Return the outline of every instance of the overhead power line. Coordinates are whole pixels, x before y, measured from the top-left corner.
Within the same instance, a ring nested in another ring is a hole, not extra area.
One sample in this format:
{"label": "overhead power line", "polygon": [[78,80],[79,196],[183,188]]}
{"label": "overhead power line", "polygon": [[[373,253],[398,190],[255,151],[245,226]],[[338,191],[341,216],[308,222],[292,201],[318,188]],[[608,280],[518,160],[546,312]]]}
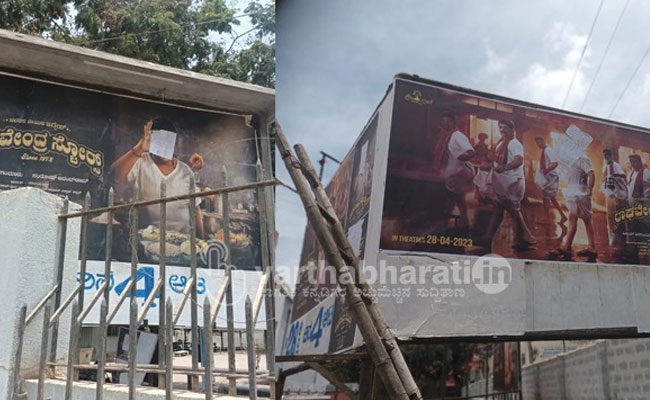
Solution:
{"label": "overhead power line", "polygon": [[596,81],[602,66],[608,54],[611,45],[627,8],[630,0],[626,0],[626,2],[620,14],[613,31],[610,37],[603,55],[598,66],[594,76],[592,80],[585,96],[582,104],[579,110],[581,113],[586,103],[590,94],[595,82]]}
{"label": "overhead power line", "polygon": [[583,59],[585,54],[596,24],[604,2],[604,0],[601,0],[597,10],[597,12],[593,21],[586,41],[584,45],[578,62],[575,69],[564,99],[562,106],[563,109],[565,107],[577,74],[580,68]]}
{"label": "overhead power line", "polygon": [[650,44],[644,54],[640,60],[622,92],[621,93],[613,106],[608,116],[608,119],[611,119],[612,116],[621,100],[629,88],[631,84],[638,72],[643,63],[650,52]]}

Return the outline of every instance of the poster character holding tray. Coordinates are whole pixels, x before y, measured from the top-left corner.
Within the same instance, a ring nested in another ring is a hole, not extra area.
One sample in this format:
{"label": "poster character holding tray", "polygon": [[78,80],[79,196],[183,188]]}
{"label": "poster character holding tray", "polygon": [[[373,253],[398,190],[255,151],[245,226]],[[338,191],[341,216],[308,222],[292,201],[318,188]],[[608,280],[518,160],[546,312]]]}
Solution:
{"label": "poster character holding tray", "polygon": [[[163,118],[157,118],[144,124],[142,137],[137,144],[115,161],[111,167],[115,181],[119,184],[138,185],[141,200],[152,200],[160,197],[160,186],[163,180],[166,184],[166,196],[186,195],[189,191],[189,182],[195,171],[202,168],[204,163],[203,158],[195,152],[189,159],[189,165],[174,157],[177,129],[171,122]],[[176,201],[167,203],[167,224],[168,236],[180,236],[167,246],[166,253],[172,257],[184,252],[189,254],[189,243],[187,239],[190,232],[190,218],[186,201]],[[161,223],[159,203],[140,207],[139,227],[141,238],[151,242],[146,248],[148,252],[155,254],[159,252],[157,240]],[[196,198],[196,235],[201,239],[204,235],[203,219],[199,205],[202,199]],[[200,191],[197,185],[195,191]]]}

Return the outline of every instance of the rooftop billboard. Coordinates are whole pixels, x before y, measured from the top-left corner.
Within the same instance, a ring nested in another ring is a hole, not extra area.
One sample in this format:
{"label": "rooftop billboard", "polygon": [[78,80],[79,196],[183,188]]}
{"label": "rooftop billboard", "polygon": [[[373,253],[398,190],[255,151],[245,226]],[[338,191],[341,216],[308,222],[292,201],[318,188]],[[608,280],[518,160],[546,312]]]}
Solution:
{"label": "rooftop billboard", "polygon": [[630,264],[647,264],[650,259],[650,140],[647,131],[581,116],[530,107],[513,101],[501,100],[397,79],[390,137],[380,248],[386,250],[476,255],[495,253],[508,258]]}

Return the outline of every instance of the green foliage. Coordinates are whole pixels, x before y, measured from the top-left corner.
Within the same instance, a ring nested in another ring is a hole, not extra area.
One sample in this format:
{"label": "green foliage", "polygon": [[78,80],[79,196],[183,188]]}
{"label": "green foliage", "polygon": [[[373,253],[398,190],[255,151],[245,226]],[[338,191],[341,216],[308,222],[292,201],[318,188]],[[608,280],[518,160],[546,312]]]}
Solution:
{"label": "green foliage", "polygon": [[[242,11],[227,5],[226,0],[1,0],[0,5],[0,28],[31,34],[129,57],[270,87],[275,87],[275,10],[272,2],[264,5],[252,0]],[[242,32],[236,32],[244,16],[250,19],[252,28]]]}
{"label": "green foliage", "polygon": [[58,29],[59,20],[65,19],[67,12],[67,0],[51,0],[47,1],[39,0],[2,0],[0,3],[0,28],[31,34],[38,34],[38,35]]}

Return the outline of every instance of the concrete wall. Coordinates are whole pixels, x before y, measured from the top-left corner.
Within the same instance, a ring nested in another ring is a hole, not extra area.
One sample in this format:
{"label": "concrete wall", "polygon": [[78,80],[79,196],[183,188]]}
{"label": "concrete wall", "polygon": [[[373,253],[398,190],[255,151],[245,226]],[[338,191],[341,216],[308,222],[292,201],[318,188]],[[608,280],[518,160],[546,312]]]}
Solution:
{"label": "concrete wall", "polygon": [[[522,400],[646,400],[650,398],[650,339],[643,339],[630,339],[600,340],[591,345],[526,366],[522,368]],[[471,383],[467,389],[469,395],[481,395],[485,393],[485,380]],[[491,392],[492,384],[491,378],[488,385]]]}
{"label": "concrete wall", "polygon": [[[16,326],[20,308],[23,304],[27,305],[28,314],[48,291],[55,285],[56,277],[55,257],[56,257],[58,216],[63,202],[60,198],[35,188],[21,188],[0,193],[0,266],[3,278],[0,282],[0,343],[0,394],[4,397],[13,389],[10,381],[13,374],[14,351],[17,340]],[[23,355],[22,359],[23,377],[33,377],[37,375],[42,323],[42,314],[39,314],[27,328],[24,335]],[[79,219],[68,223],[68,235],[63,290],[63,296],[69,293],[74,285],[78,263]],[[69,311],[60,320],[58,361],[66,359],[69,333]]]}
{"label": "concrete wall", "polygon": [[560,358],[554,358],[549,360],[546,368],[539,369],[538,374],[538,381],[543,389],[540,399],[544,400],[549,399],[557,400],[564,399],[563,394],[565,390],[564,371],[564,360]]}
{"label": "concrete wall", "polygon": [[522,371],[523,400],[551,399],[572,400],[602,399],[637,400],[650,398],[650,339],[619,339],[599,341],[590,346],[524,367]]}
{"label": "concrete wall", "polygon": [[[607,365],[604,352],[607,345],[607,341],[600,341],[593,345],[568,353],[567,355],[555,357],[551,359],[556,363],[563,363],[565,370],[564,378],[565,380],[565,391],[567,399],[582,399],[607,398],[604,393],[608,393],[606,386],[608,381],[607,372]],[[540,376],[540,388],[544,389],[549,382]],[[541,372],[553,367],[553,364],[545,364],[540,368]]]}
{"label": "concrete wall", "polygon": [[[380,305],[388,323],[402,340],[431,337],[498,336],[511,339],[524,335],[535,340],[580,339],[592,338],[623,330],[628,334],[650,332],[650,286],[650,268],[646,266],[633,266],[547,262],[543,261],[510,260],[512,278],[507,288],[500,293],[488,294],[478,290],[473,283],[435,283],[432,267],[450,269],[453,262],[460,262],[461,266],[474,264],[476,257],[441,254],[421,254],[380,251],[377,259],[367,261],[366,267],[375,266],[404,271],[414,267],[416,272],[425,271],[423,283],[388,285],[389,289],[403,289],[409,293],[401,299],[389,296],[379,298]],[[379,290],[382,285],[376,282],[375,287]],[[367,272],[365,276],[374,276]]]}

